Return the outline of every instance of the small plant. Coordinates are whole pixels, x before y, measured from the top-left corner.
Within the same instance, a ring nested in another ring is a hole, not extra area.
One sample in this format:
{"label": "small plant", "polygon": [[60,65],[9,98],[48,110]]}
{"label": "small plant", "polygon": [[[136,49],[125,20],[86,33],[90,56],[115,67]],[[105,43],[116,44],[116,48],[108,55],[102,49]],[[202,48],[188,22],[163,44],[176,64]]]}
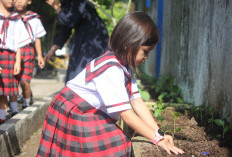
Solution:
{"label": "small plant", "polygon": [[160,95],[158,98],[158,100],[155,107],[155,110],[154,114],[156,118],[160,116],[162,112],[166,109],[166,106],[163,105],[163,95]]}
{"label": "small plant", "polygon": [[181,132],[182,128],[178,128],[180,127],[176,128],[176,119],[182,114],[178,112],[176,113],[175,113],[172,111],[170,111],[174,118],[174,122],[173,126],[174,124],[173,128],[174,127],[172,132],[171,132],[173,139],[175,135],[175,134],[179,132]]}
{"label": "small plant", "polygon": [[226,133],[229,129],[229,125],[225,124],[225,121],[220,119],[215,119],[214,121],[216,125],[220,126],[221,128],[222,126],[222,134],[219,134],[218,133],[217,138],[221,138],[222,136],[223,140]]}
{"label": "small plant", "polygon": [[203,114],[205,110],[206,109],[204,104],[203,104],[199,106],[193,106],[192,109],[194,111],[198,118],[200,117],[200,121],[202,125],[203,121]]}
{"label": "small plant", "polygon": [[163,105],[163,95],[160,95],[158,98],[158,100],[155,107],[154,115],[156,119],[160,121],[161,125],[161,129],[163,129],[162,122],[163,124],[164,116],[163,117],[162,113],[166,108],[167,107]]}
{"label": "small plant", "polygon": [[210,114],[210,118],[208,119],[208,123],[211,124],[211,128],[213,129],[214,119],[214,115],[213,108],[211,107],[207,107],[206,109],[209,113]]}
{"label": "small plant", "polygon": [[173,103],[174,102],[180,103],[184,103],[183,99],[180,96],[180,92],[181,94],[180,88],[176,85],[174,85],[174,78],[170,76],[160,76],[156,82],[156,84],[153,84],[151,87],[155,92],[158,95],[164,95],[163,99],[167,102]]}

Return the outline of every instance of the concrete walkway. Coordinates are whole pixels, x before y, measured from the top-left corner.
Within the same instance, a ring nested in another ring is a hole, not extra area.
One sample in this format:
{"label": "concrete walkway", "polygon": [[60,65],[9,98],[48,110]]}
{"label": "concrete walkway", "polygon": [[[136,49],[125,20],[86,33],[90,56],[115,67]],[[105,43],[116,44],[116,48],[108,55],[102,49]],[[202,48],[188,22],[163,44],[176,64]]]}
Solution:
{"label": "concrete walkway", "polygon": [[[18,154],[17,156],[26,157],[30,157],[35,156],[37,151],[41,132],[42,125],[48,107],[51,101],[57,92],[61,90],[64,86],[64,82],[58,82],[55,78],[51,79],[38,79],[34,78],[31,83],[31,87],[33,92],[34,99],[34,103],[32,106],[28,107],[24,110],[20,110],[20,113],[12,117],[7,116],[9,118],[4,124],[0,125],[0,156],[3,157],[14,156]],[[33,137],[34,139],[31,143],[27,144]],[[21,103],[18,107],[21,109]],[[35,136],[38,138],[35,140]]]}

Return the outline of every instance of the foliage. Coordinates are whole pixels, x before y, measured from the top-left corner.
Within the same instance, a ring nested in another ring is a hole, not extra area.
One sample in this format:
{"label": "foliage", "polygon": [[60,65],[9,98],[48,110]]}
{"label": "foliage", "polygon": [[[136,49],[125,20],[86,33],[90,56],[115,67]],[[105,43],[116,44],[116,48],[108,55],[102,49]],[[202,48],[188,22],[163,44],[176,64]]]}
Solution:
{"label": "foliage", "polygon": [[222,134],[218,134],[217,137],[220,138],[221,138],[222,136],[223,140],[226,133],[229,129],[230,128],[229,125],[225,124],[226,122],[224,120],[220,119],[215,119],[214,121],[216,125],[220,126],[221,128],[222,126]]}
{"label": "foliage", "polygon": [[149,101],[150,99],[150,94],[145,90],[143,85],[141,84],[141,80],[136,80],[138,86],[139,92],[140,93],[143,100],[145,101]]}
{"label": "foliage", "polygon": [[[216,132],[216,137],[219,138],[225,138],[225,134],[229,131],[230,128],[228,124],[225,120],[219,118],[220,117],[218,112],[214,111],[213,107],[209,106],[207,107],[204,105],[196,106],[192,105],[189,109],[189,112],[194,115],[195,115],[197,119],[200,119],[201,124],[205,125],[205,127],[209,128],[213,131],[214,135]],[[220,133],[218,133],[218,129],[222,129],[222,132]],[[209,127],[206,125],[207,123],[210,124],[210,127]],[[206,121],[206,123],[203,122]],[[216,124],[216,126],[213,125]],[[217,118],[215,118],[216,116]]]}
{"label": "foliage", "polygon": [[179,87],[176,85],[174,85],[174,78],[170,76],[160,76],[157,81],[156,84],[152,85],[152,87],[151,88],[155,90],[155,93],[164,95],[164,100],[167,102],[173,103],[174,102],[180,103],[184,103],[184,102],[180,96],[180,92],[181,92]]}
{"label": "foliage", "polygon": [[196,106],[192,105],[190,109],[192,113],[193,112],[197,117],[198,118],[199,118],[202,125],[203,121],[203,115],[205,111],[205,105],[203,104],[199,106]]}
{"label": "foliage", "polygon": [[139,77],[142,81],[145,84],[146,88],[150,89],[151,93],[153,93],[155,94],[151,96],[154,96],[156,100],[157,100],[160,95],[162,95],[164,103],[165,102],[175,103],[179,103],[183,104],[184,102],[182,98],[181,97],[181,92],[180,88],[176,85],[174,85],[174,78],[171,76],[161,76],[157,79],[156,79],[153,77],[146,74],[145,73],[142,68],[141,70],[140,68],[141,74]]}
{"label": "foliage", "polygon": [[161,125],[160,123],[161,127],[161,129],[164,130],[163,126],[163,122],[165,118],[162,114],[162,113],[166,108],[167,107],[163,105],[163,97],[164,96],[160,95],[156,104],[157,105],[153,107],[155,108],[154,114],[155,118],[160,121]]}
{"label": "foliage", "polygon": [[[115,2],[113,10],[114,12],[113,16],[116,20],[117,23],[126,13],[126,3],[123,1],[118,1],[116,2]],[[112,31],[113,31],[114,25],[111,19],[98,8],[97,7],[97,11],[100,17],[102,18],[106,25],[109,35],[111,35]],[[111,5],[110,6],[109,4],[109,0],[102,0],[100,1],[99,2],[99,3],[106,13],[111,14]],[[110,5],[111,3],[111,2],[110,0]]]}
{"label": "foliage", "polygon": [[211,124],[211,128],[213,129],[214,119],[214,115],[213,108],[211,107],[207,107],[206,109],[210,115],[210,118],[208,119],[208,123]]}

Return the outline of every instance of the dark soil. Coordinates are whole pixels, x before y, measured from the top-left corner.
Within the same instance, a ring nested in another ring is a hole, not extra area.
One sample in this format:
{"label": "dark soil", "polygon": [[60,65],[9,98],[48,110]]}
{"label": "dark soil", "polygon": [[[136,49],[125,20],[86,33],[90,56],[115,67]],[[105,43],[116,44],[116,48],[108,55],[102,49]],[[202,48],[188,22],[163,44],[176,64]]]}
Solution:
{"label": "dark soil", "polygon": [[[176,119],[176,128],[182,128],[181,132],[175,134],[174,139],[175,146],[179,147],[185,151],[185,154],[179,155],[177,156],[189,157],[207,156],[214,157],[232,157],[232,135],[231,131],[227,132],[224,139],[217,139],[215,135],[219,133],[220,129],[215,126],[215,129],[211,129],[207,126],[205,127],[201,126],[195,119],[195,118],[191,116],[186,111]],[[157,146],[154,145],[149,141],[145,138],[137,134],[132,138],[132,140],[134,149],[136,157],[155,157],[176,156],[173,154],[168,156],[167,152]],[[174,110],[174,108],[167,108],[164,112],[165,119],[163,122],[162,126],[171,125],[165,130],[173,130],[173,117],[169,110]]]}

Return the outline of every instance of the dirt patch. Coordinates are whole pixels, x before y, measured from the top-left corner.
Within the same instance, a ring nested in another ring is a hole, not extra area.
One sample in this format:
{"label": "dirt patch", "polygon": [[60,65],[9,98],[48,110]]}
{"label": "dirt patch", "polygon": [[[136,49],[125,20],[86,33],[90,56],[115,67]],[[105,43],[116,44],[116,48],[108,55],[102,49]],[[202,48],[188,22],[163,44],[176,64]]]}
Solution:
{"label": "dirt patch", "polygon": [[[232,144],[232,135],[230,131],[226,134],[224,139],[218,139],[212,136],[212,135],[217,133],[219,129],[215,127],[215,131],[208,132],[210,129],[203,127],[199,126],[199,125],[195,118],[190,116],[186,112],[180,116],[176,120],[176,128],[181,128],[181,132],[175,134],[174,138],[174,142],[176,146],[184,150],[187,153],[177,156],[190,157],[206,156],[215,157],[231,157],[232,155],[231,142]],[[176,156],[174,155],[168,155],[163,149],[156,146],[146,139],[138,134],[136,134],[132,139],[134,149],[136,157],[153,157]],[[165,129],[170,130],[173,130],[174,119],[170,112],[167,109],[164,111],[165,119],[163,122],[162,126],[170,125]],[[169,108],[170,111],[174,109]]]}
{"label": "dirt patch", "polygon": [[[199,157],[203,156],[216,157],[231,157],[232,155],[231,143],[232,136],[231,132],[226,134],[225,140],[219,140],[215,138],[208,134],[207,129],[204,127],[198,126],[198,123],[194,119],[190,117],[186,114],[184,114],[177,118],[176,122],[176,126],[182,128],[182,131],[180,133],[176,133],[174,137],[174,142],[176,146],[184,150],[185,154],[177,156],[185,157]],[[177,155],[169,155],[161,148],[153,144],[148,140],[136,133],[132,140],[133,147],[136,157],[158,157],[175,156]],[[34,133],[21,150],[21,154],[16,156],[17,157],[35,156],[37,152],[41,135],[42,126],[38,131]],[[172,127],[173,123],[173,117],[169,111],[164,111],[165,117],[166,118],[163,123],[163,126],[168,125]],[[206,155],[202,154],[206,153]]]}

